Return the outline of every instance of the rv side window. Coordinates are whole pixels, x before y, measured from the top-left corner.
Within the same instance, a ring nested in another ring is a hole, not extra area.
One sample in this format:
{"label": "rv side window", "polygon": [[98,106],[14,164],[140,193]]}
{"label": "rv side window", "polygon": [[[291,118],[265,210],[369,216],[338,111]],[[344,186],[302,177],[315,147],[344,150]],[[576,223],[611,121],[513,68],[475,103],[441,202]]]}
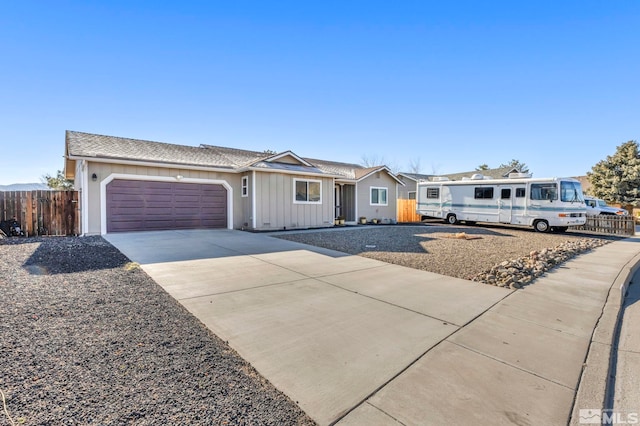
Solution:
{"label": "rv side window", "polygon": [[531,184],[531,200],[557,200],[558,197],[557,192],[557,187],[555,183],[542,183],[538,184]]}
{"label": "rv side window", "polygon": [[501,199],[510,199],[511,197],[511,189],[509,188],[504,188],[502,189],[501,190]]}
{"label": "rv side window", "polygon": [[493,199],[494,189],[493,187],[476,187],[475,190],[475,199]]}
{"label": "rv side window", "polygon": [[516,188],[516,195],[515,193],[516,198],[520,198],[525,197],[525,188]]}
{"label": "rv side window", "polygon": [[426,197],[432,199],[438,199],[439,197],[439,188],[427,188]]}

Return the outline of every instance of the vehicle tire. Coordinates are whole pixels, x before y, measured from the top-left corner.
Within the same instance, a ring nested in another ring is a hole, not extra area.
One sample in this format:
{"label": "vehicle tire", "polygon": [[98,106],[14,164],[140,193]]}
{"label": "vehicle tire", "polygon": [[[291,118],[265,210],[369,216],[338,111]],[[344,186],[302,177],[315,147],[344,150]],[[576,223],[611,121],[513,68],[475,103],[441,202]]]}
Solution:
{"label": "vehicle tire", "polygon": [[446,218],[446,222],[449,224],[453,225],[457,223],[458,222],[457,218],[455,214],[448,214]]}
{"label": "vehicle tire", "polygon": [[543,233],[548,232],[549,232],[550,228],[548,222],[545,220],[536,220],[533,225],[535,231]]}

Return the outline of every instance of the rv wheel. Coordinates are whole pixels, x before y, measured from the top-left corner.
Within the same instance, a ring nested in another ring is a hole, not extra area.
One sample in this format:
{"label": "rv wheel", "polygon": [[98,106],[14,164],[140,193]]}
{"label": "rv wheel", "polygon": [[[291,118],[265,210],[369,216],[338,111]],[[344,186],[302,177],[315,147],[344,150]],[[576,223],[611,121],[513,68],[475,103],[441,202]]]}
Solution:
{"label": "rv wheel", "polygon": [[547,221],[543,220],[538,220],[536,221],[535,221],[533,226],[534,226],[535,231],[540,232],[548,232],[549,230],[549,225]]}
{"label": "rv wheel", "polygon": [[446,218],[447,223],[453,225],[457,223],[457,218],[455,214],[448,214]]}

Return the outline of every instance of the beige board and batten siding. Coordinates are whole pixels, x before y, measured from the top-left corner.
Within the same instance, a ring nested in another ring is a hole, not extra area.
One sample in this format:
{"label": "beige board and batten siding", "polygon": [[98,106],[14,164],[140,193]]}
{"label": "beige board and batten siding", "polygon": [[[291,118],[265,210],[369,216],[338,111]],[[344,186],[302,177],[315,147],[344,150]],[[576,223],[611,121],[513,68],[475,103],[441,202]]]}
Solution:
{"label": "beige board and batten siding", "polygon": [[406,176],[397,176],[405,185],[398,185],[398,196],[397,198],[405,200],[411,199],[410,198],[409,194],[412,193],[414,194],[414,200],[417,186],[417,182],[414,180]]}
{"label": "beige board and batten siding", "polygon": [[[334,189],[333,178],[315,176],[259,172],[255,172],[255,200],[255,230],[299,229],[334,226],[333,210],[333,193]],[[294,180],[321,181],[321,203],[301,203],[295,202],[294,191]]]}
{"label": "beige board and batten siding", "polygon": [[[87,201],[88,211],[86,215],[87,229],[82,231],[86,235],[99,235],[102,231],[102,214],[106,210],[102,203],[101,183],[112,175],[120,175],[133,176],[137,178],[146,177],[151,181],[161,178],[174,178],[181,175],[181,181],[188,181],[190,178],[215,182],[226,181],[235,193],[239,193],[241,176],[237,174],[175,168],[153,167],[93,162],[88,162],[85,181],[91,190],[84,190],[83,193],[90,195]],[[242,224],[241,197],[231,196],[233,207],[233,225]],[[98,176],[95,182],[91,178],[94,173]]]}
{"label": "beige board and batten siding", "polygon": [[[357,183],[357,195],[358,217],[366,217],[368,221],[375,219],[397,219],[397,181],[392,178],[388,173],[382,172],[376,172]],[[371,205],[371,188],[387,188],[387,205]]]}

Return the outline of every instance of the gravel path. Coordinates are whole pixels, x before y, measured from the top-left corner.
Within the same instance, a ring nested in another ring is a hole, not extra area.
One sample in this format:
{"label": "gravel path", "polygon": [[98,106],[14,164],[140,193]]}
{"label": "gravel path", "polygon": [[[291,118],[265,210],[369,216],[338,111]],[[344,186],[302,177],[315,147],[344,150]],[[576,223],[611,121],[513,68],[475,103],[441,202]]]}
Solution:
{"label": "gravel path", "polygon": [[[2,304],[0,311],[0,389],[6,398],[8,412],[16,425],[57,425],[64,424],[137,425],[182,424],[211,425],[314,424],[295,404],[266,381],[244,360],[191,315],[157,285],[138,267],[100,237],[53,237],[23,239],[13,238],[0,240],[0,288]],[[11,424],[0,407],[0,424]]]}
{"label": "gravel path", "polygon": [[571,231],[559,234],[551,233],[539,233],[531,230],[494,226],[490,227],[474,226],[456,226],[437,224],[422,224],[424,225],[374,226],[364,226],[317,231],[292,232],[275,235],[280,238],[335,250],[422,270],[464,279],[471,279],[502,262],[527,256],[533,251],[554,248],[568,241],[585,240],[596,240],[594,245],[599,245],[620,238],[580,233]]}

